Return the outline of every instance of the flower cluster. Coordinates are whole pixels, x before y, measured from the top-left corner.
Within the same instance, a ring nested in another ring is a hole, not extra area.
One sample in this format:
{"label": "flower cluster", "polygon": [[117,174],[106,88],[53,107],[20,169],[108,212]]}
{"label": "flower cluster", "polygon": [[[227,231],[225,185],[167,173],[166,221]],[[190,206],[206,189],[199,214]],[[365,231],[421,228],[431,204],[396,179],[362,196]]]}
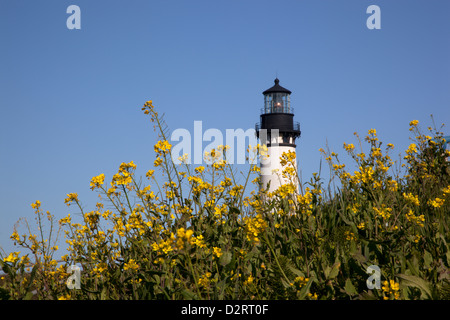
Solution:
{"label": "flower cluster", "polygon": [[399,285],[399,283],[398,283],[393,280],[388,280],[390,281],[384,281],[383,284],[382,288],[383,292],[383,298],[384,300],[388,300],[391,299],[396,300],[400,298]]}
{"label": "flower cluster", "polygon": [[392,208],[386,207],[383,203],[381,207],[381,208],[374,207],[373,209],[377,215],[381,217],[384,220],[386,220],[390,218],[392,210]]}
{"label": "flower cluster", "polygon": [[91,189],[94,190],[96,188],[98,188],[103,185],[105,177],[105,176],[103,173],[99,175],[92,178],[90,185]]}
{"label": "flower cluster", "polygon": [[267,227],[267,222],[263,218],[261,214],[258,214],[254,217],[245,217],[244,220],[245,227],[247,234],[247,238],[248,240],[253,242],[258,243],[260,242],[260,237]]}
{"label": "flower cluster", "polygon": [[155,153],[159,155],[160,156],[164,155],[170,152],[172,145],[166,140],[162,141],[160,140],[155,144],[154,149]]}

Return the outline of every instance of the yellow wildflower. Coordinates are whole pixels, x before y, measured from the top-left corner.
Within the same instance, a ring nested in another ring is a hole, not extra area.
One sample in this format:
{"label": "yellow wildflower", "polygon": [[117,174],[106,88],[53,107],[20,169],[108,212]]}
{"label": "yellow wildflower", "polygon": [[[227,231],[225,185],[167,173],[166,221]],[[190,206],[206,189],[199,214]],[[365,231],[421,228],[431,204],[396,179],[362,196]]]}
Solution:
{"label": "yellow wildflower", "polygon": [[190,230],[186,230],[185,234],[185,238],[188,240],[190,240],[194,232],[192,231],[194,230],[188,229]]}
{"label": "yellow wildflower", "polygon": [[397,181],[393,180],[388,180],[389,188],[390,191],[397,191],[398,187],[398,185]]}
{"label": "yellow wildflower", "polygon": [[350,231],[345,231],[344,235],[345,235],[347,241],[352,241],[356,240],[356,237],[354,233]]}
{"label": "yellow wildflower", "polygon": [[410,208],[407,214],[406,212],[406,217],[408,221],[413,222],[422,227],[424,226],[424,223],[425,219],[424,215],[416,216],[415,216],[413,211]]}
{"label": "yellow wildflower", "polygon": [[195,169],[196,173],[201,174],[205,169],[205,167],[204,166],[200,166],[196,168]]}
{"label": "yellow wildflower", "polygon": [[415,143],[411,143],[406,151],[407,154],[409,155],[413,153],[417,153],[417,145]]}
{"label": "yellow wildflower", "polygon": [[375,208],[373,208],[376,214],[380,216],[384,219],[388,219],[391,215],[392,208],[385,207],[385,206],[383,203],[381,208],[373,207]]}
{"label": "yellow wildflower", "polygon": [[232,184],[232,180],[230,178],[226,177],[224,177],[224,180],[220,182],[220,185],[223,187],[231,186]]}
{"label": "yellow wildflower", "polygon": [[69,193],[68,195],[67,193],[67,198],[65,200],[65,204],[66,202],[67,206],[70,206],[70,202],[74,201],[78,202],[78,194],[76,193]]}
{"label": "yellow wildflower", "polygon": [[403,193],[403,197],[409,202],[417,206],[421,205],[417,195],[413,195],[412,193]]}
{"label": "yellow wildflower", "polygon": [[19,241],[20,239],[19,235],[15,230],[11,236],[10,235],[10,239],[11,239],[15,241]]}
{"label": "yellow wildflower", "polygon": [[205,274],[200,277],[198,281],[198,285],[201,287],[204,287],[205,289],[209,286],[210,282],[210,278],[212,274],[210,272],[206,272]]}
{"label": "yellow wildflower", "polygon": [[137,271],[135,270],[139,269],[139,265],[136,263],[134,259],[131,259],[128,261],[129,262],[124,264],[124,270],[128,270]]}
{"label": "yellow wildflower", "polygon": [[203,240],[204,239],[202,235],[197,236],[195,239],[193,239],[191,243],[192,243],[199,247],[200,248],[205,248],[206,246],[206,245]]}
{"label": "yellow wildflower", "polygon": [[92,178],[90,184],[91,190],[95,190],[93,189],[100,187],[104,182],[105,176],[103,173],[99,175]]}
{"label": "yellow wildflower", "polygon": [[248,217],[244,218],[245,226],[247,233],[247,239],[251,241],[258,242],[259,242],[259,240],[258,236],[267,228],[267,222],[263,219],[261,214],[257,214],[256,217],[250,218],[252,217]]}
{"label": "yellow wildflower", "polygon": [[373,148],[371,149],[372,153],[371,153],[373,157],[380,157],[382,156],[381,149],[379,148]]}
{"label": "yellow wildflower", "polygon": [[157,153],[161,155],[163,154],[167,154],[171,149],[172,145],[166,140],[162,141],[160,140],[155,144],[154,149],[155,153]]}
{"label": "yellow wildflower", "polygon": [[240,195],[240,191],[244,188],[243,187],[242,185],[237,185],[233,187],[229,192],[229,194],[233,197],[239,196]]}
{"label": "yellow wildflower", "polygon": [[353,213],[357,213],[358,212],[361,205],[358,203],[356,203],[352,205],[351,210]]}
{"label": "yellow wildflower", "polygon": [[283,152],[280,158],[280,163],[282,166],[286,166],[288,163],[293,164],[295,164],[296,158],[296,153],[292,151],[287,151],[289,152]]}
{"label": "yellow wildflower", "polygon": [[418,125],[419,121],[417,120],[413,120],[408,124],[412,127],[414,127]]}
{"label": "yellow wildflower", "polygon": [[19,260],[18,256],[20,252],[12,252],[2,261],[7,262],[15,263],[18,259]]}
{"label": "yellow wildflower", "polygon": [[154,162],[154,166],[157,167],[161,165],[163,161],[160,157],[157,157],[155,161]]}
{"label": "yellow wildflower", "polygon": [[121,173],[118,173],[113,176],[112,182],[116,184],[117,185],[123,185],[125,186],[131,183],[132,181],[132,179],[131,174],[126,171],[122,171]]}
{"label": "yellow wildflower", "polygon": [[123,161],[119,167],[119,172],[121,173],[127,171],[129,171],[129,169],[136,169],[136,166],[132,160],[130,163],[124,163]]}
{"label": "yellow wildflower", "polygon": [[354,176],[351,178],[354,183],[361,183],[359,182],[365,183],[370,183],[368,182],[372,181],[372,177],[374,173],[374,169],[373,171],[372,167],[364,167],[364,168],[360,166],[359,169],[361,171],[356,171],[354,172]]}
{"label": "yellow wildflower", "polygon": [[442,190],[444,194],[444,195],[449,194],[450,194],[450,185],[448,186]]}
{"label": "yellow wildflower", "polygon": [[373,185],[374,189],[381,189],[382,185],[383,184],[379,181],[374,181]]}
{"label": "yellow wildflower", "polygon": [[220,258],[222,255],[223,254],[221,248],[215,247],[213,247],[213,254],[218,258]]}
{"label": "yellow wildflower", "polygon": [[152,104],[152,100],[148,100],[150,101],[147,101],[144,105],[141,110],[143,110],[145,114],[149,114],[150,111],[153,111],[154,113],[154,106]]}
{"label": "yellow wildflower", "polygon": [[348,144],[344,143],[344,147],[346,151],[350,151],[354,150],[355,146],[352,144]]}
{"label": "yellow wildflower", "polygon": [[308,283],[309,279],[310,278],[306,278],[302,276],[299,276],[295,278],[294,281],[293,285],[296,285],[297,287],[297,289],[299,289],[306,285]]}
{"label": "yellow wildflower", "polygon": [[400,298],[399,287],[399,283],[397,283],[393,280],[388,280],[390,281],[384,281],[383,284],[382,289],[384,294],[385,294],[383,299],[385,300],[389,300],[391,298],[395,300]]}
{"label": "yellow wildflower", "polygon": [[253,283],[254,279],[255,278],[251,275],[247,278],[248,279],[244,281],[244,285],[249,285]]}
{"label": "yellow wildflower", "polygon": [[413,241],[416,243],[418,243],[422,238],[423,237],[418,234],[417,233],[414,237]]}
{"label": "yellow wildflower", "polygon": [[428,202],[428,204],[436,208],[439,208],[444,204],[445,200],[438,197],[437,197],[433,200],[430,199]]}
{"label": "yellow wildflower", "polygon": [[31,207],[34,209],[38,209],[40,207],[41,203],[39,200],[36,200],[36,202],[31,204]]}
{"label": "yellow wildflower", "polygon": [[218,161],[213,163],[212,165],[214,169],[219,170],[225,169],[224,168],[227,162],[224,160],[220,160]]}

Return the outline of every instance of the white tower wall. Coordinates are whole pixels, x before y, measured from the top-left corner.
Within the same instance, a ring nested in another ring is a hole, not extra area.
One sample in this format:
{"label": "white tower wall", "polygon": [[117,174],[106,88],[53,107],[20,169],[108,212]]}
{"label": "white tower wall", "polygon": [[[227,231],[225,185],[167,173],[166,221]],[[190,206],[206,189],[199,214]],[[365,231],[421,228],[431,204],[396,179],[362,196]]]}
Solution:
{"label": "white tower wall", "polygon": [[[268,156],[267,160],[261,161],[261,165],[260,170],[262,186],[265,189],[270,181],[269,193],[277,189],[282,185],[291,182],[284,178],[283,179],[282,173],[283,167],[280,162],[280,158],[284,152],[295,152],[295,147],[289,146],[269,146],[268,149]],[[297,164],[295,161],[295,169],[297,172]],[[295,179],[296,184],[298,187],[298,179]]]}

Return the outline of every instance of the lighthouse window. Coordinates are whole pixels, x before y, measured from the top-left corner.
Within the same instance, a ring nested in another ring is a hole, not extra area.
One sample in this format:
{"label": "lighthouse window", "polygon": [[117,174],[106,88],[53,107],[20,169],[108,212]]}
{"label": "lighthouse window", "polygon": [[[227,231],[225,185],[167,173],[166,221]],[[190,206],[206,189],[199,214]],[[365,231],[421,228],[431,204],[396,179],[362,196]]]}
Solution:
{"label": "lighthouse window", "polygon": [[281,93],[275,93],[274,96],[274,106],[279,113],[279,110],[277,109],[282,109],[284,105],[283,96]]}

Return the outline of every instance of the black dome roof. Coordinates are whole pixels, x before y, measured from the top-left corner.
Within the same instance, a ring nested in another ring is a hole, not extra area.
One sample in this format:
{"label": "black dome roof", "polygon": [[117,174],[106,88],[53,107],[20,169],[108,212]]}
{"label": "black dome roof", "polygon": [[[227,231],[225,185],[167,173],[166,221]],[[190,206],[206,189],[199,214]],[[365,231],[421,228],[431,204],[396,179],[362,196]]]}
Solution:
{"label": "black dome roof", "polygon": [[291,91],[279,85],[279,80],[277,77],[274,81],[275,85],[272,87],[268,89],[263,92],[264,95],[271,93],[284,93],[291,94]]}

